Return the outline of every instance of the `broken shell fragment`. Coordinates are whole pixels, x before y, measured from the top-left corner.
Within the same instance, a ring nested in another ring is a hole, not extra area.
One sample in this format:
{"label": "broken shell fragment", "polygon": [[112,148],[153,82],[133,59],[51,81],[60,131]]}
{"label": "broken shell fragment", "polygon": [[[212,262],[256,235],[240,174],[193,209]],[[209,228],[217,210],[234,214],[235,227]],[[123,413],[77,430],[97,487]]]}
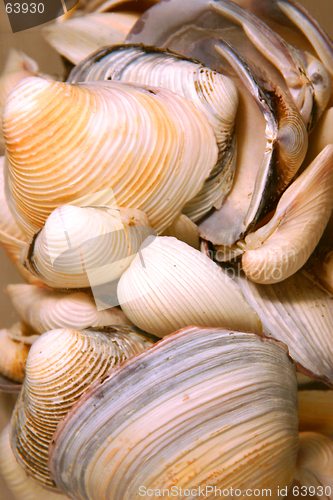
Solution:
{"label": "broken shell fragment", "polygon": [[147,215],[140,211],[132,209],[100,207],[77,207],[70,205],[64,205],[54,210],[47,220],[44,227],[31,241],[26,247],[22,255],[24,266],[42,281],[53,288],[81,288],[99,285],[117,280],[130,265],[141,245],[148,235],[156,234],[155,230],[151,227]]}
{"label": "broken shell fragment", "polygon": [[139,15],[134,13],[124,13],[94,13],[67,20],[61,23],[53,23],[43,28],[43,34],[48,43],[58,52],[74,64],[78,63],[101,47],[107,45],[123,43],[127,34],[138,19]]}
{"label": "broken shell fragment", "polygon": [[223,325],[227,327],[257,333],[261,333],[261,325],[257,315],[244,299],[242,292],[236,283],[205,255],[184,243],[172,237],[148,237],[136,258],[122,276],[118,284],[117,292],[119,303],[128,318],[140,328],[159,337],[166,335],[180,328],[194,324],[202,326],[216,326]]}
{"label": "broken shell fragment", "polygon": [[290,355],[297,364],[299,371],[318,379],[333,387],[333,348],[332,339],[333,305],[331,297],[299,271],[282,282],[269,285],[263,285],[257,284],[243,277],[237,280],[246,300],[259,316],[263,326],[263,332],[268,336],[284,342],[288,347]]}
{"label": "broken shell fragment", "polygon": [[316,247],[322,235],[330,217],[333,206],[333,144],[325,148],[312,163],[288,188],[282,196],[272,219],[261,228],[245,237],[244,243],[237,243],[243,248],[242,266],[245,273],[252,281],[263,284],[273,284],[284,280],[299,270],[305,263]]}
{"label": "broken shell fragment", "polygon": [[125,330],[116,327],[104,332],[96,329],[92,330],[77,331],[66,329],[58,329],[42,334],[31,348],[26,366],[26,376],[21,393],[14,410],[11,423],[11,442],[14,453],[19,462],[33,479],[40,484],[51,489],[56,488],[47,467],[48,453],[48,446],[58,423],[67,413],[76,401],[94,381],[104,376],[107,371],[131,356],[140,352],[152,344],[151,340],[129,329]]}
{"label": "broken shell fragment", "polygon": [[77,500],[97,500],[101,498],[130,500],[134,498],[140,487],[156,490],[174,486],[191,489],[213,484],[222,489],[241,484],[245,488],[270,487],[274,499],[278,498],[277,487],[290,485],[295,467],[298,445],[296,380],[294,368],[284,346],[255,335],[219,328],[189,327],[169,335],[154,346],[111,371],[103,382],[94,384],[59,425],[50,448],[50,468],[60,491],[66,491]]}
{"label": "broken shell fragment", "polygon": [[[213,132],[204,115],[184,98],[165,89],[136,87],[118,82],[95,82],[73,85],[34,78],[29,78],[17,86],[8,98],[4,113],[4,132],[9,161],[8,174],[10,208],[19,224],[31,235],[42,227],[52,211],[59,206],[98,192],[103,203],[95,201],[94,205],[118,206],[139,209],[146,213],[152,226],[160,233],[167,228],[180,213],[184,205],[199,192],[217,161],[217,147]],[[105,202],[104,194],[109,193],[109,201]],[[27,127],[31,130],[29,135],[23,134]],[[52,147],[52,157],[47,153]]]}
{"label": "broken shell fragment", "polygon": [[82,292],[66,293],[37,286],[22,284],[15,284],[6,286],[6,292],[10,298],[14,307],[17,312],[25,322],[32,326],[35,331],[41,334],[50,330],[61,328],[69,328],[80,330],[90,327],[101,327],[113,325],[131,325],[131,323],[120,309],[114,308],[98,311],[92,296]]}
{"label": "broken shell fragment", "polygon": [[28,334],[34,336],[35,332],[31,331],[31,329],[22,323],[17,323],[12,328],[15,332],[19,331],[21,334],[21,340],[14,340],[10,335],[10,329],[4,329],[0,330],[0,373],[6,377],[16,382],[23,382],[25,374],[25,366],[30,347],[29,342],[26,343],[22,341],[24,336]]}

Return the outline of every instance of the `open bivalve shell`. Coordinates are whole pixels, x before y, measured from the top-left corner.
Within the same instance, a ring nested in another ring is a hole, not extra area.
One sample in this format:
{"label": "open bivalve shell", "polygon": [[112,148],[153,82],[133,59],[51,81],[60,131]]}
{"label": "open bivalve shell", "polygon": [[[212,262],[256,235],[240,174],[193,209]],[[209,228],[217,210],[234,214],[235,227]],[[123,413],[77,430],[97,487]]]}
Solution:
{"label": "open bivalve shell", "polygon": [[157,498],[163,489],[179,488],[175,498],[183,498],[180,491],[204,488],[211,485],[221,488],[271,488],[273,500],[278,498],[277,487],[290,485],[295,468],[298,444],[296,382],[294,367],[284,346],[255,335],[219,328],[188,327],[166,337],[154,346],[108,373],[103,382],[94,384],[59,425],[54,435],[50,449],[50,467],[58,488],[78,500],[98,500],[102,498],[131,500],[143,492],[153,490],[152,497]]}
{"label": "open bivalve shell", "polygon": [[0,436],[0,471],[7,485],[17,500],[68,500],[68,496],[46,490],[28,477],[23,467],[17,462],[10,445],[10,426],[8,425],[2,432]]}
{"label": "open bivalve shell", "polygon": [[117,280],[129,266],[146,237],[152,234],[156,235],[156,231],[152,228],[146,214],[138,210],[121,208],[95,207],[78,207],[70,205],[64,205],[54,210],[47,220],[44,227],[26,246],[22,256],[23,265],[42,281],[53,288],[82,288],[99,285]]}
{"label": "open bivalve shell", "polygon": [[184,243],[172,237],[148,237],[138,255],[120,279],[117,290],[119,302],[127,317],[136,325],[144,330],[157,336],[162,337],[180,328],[194,324],[202,326],[215,326],[224,325],[230,328],[252,332],[260,333],[262,329],[260,321],[254,309],[248,305],[238,285],[211,260],[207,256]]}
{"label": "open bivalve shell", "polygon": [[[81,199],[81,206],[88,206],[82,198],[93,193],[101,193],[102,204],[98,198],[93,205],[117,206],[138,209],[146,213],[153,227],[160,233],[167,228],[180,213],[184,205],[199,192],[217,161],[217,147],[214,134],[205,116],[184,98],[166,89],[136,87],[118,82],[94,82],[76,85],[33,78],[28,78],[16,87],[7,100],[4,112],[4,133],[9,160],[8,175],[10,207],[18,222],[31,235],[42,227],[52,211],[59,206]],[[105,192],[109,193],[109,201],[105,202]],[[25,133],[27,126],[30,131],[29,136]]]}
{"label": "open bivalve shell", "polygon": [[61,328],[69,328],[80,330],[90,327],[101,327],[113,325],[131,325],[131,323],[120,309],[114,308],[98,311],[95,303],[93,297],[83,292],[62,292],[42,287],[24,284],[15,284],[6,286],[6,292],[10,298],[15,309],[22,319],[31,326],[37,332],[41,334],[50,330]]}
{"label": "open bivalve shell", "polygon": [[11,442],[14,453],[18,461],[32,478],[43,486],[53,489],[56,488],[47,467],[48,453],[48,446],[58,423],[67,413],[76,401],[94,381],[104,376],[108,370],[137,353],[152,345],[151,339],[133,330],[129,327],[120,328],[114,327],[107,331],[89,330],[79,331],[64,329],[53,330],[42,335],[32,346],[29,355],[26,366],[26,376],[21,393],[14,410],[11,423]]}
{"label": "open bivalve shell", "polygon": [[[273,284],[284,280],[299,270],[305,263],[316,247],[322,235],[330,217],[333,206],[333,145],[329,145],[322,151],[305,171],[290,185],[280,199],[273,217],[269,222],[256,231],[246,236],[244,242],[238,242],[238,248],[244,252],[242,259],[242,268],[250,280],[263,284]],[[228,248],[216,247],[219,253],[224,250],[227,259],[233,256],[229,254]]]}
{"label": "open bivalve shell", "polygon": [[290,355],[297,364],[300,371],[315,378],[319,379],[333,387],[333,350],[332,335],[333,313],[333,301],[329,295],[299,271],[283,282],[270,285],[263,285],[257,284],[241,276],[237,281],[241,288],[247,302],[258,314],[262,322],[264,334],[281,341],[288,345]]}

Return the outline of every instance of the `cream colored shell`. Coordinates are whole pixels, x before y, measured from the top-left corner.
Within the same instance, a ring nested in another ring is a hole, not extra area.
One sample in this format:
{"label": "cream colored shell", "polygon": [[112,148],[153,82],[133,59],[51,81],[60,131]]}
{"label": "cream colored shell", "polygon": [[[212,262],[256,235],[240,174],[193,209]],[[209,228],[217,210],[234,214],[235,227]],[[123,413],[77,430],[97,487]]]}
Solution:
{"label": "cream colored shell", "polygon": [[74,64],[76,64],[99,48],[107,45],[123,43],[128,33],[138,18],[138,14],[125,12],[126,13],[94,13],[67,20],[61,23],[53,23],[43,28],[43,34],[48,43],[59,53]]}
{"label": "cream colored shell", "polygon": [[47,467],[48,453],[48,447],[58,423],[67,413],[78,399],[94,381],[104,376],[109,369],[135,354],[140,352],[153,343],[149,340],[125,327],[119,331],[112,329],[108,332],[91,331],[85,330],[81,332],[67,329],[52,330],[40,336],[31,348],[26,366],[26,377],[21,393],[14,410],[11,423],[11,442],[14,453],[19,462],[33,479],[44,486],[52,489],[56,488]]}
{"label": "cream colored shell", "polygon": [[120,309],[114,308],[98,311],[96,305],[92,296],[81,291],[66,293],[38,286],[23,284],[15,284],[6,286],[6,292],[10,298],[15,309],[24,321],[32,326],[36,332],[41,334],[50,330],[61,328],[70,328],[78,330],[90,327],[100,327],[114,325],[131,325],[131,323]]}
{"label": "cream colored shell", "polygon": [[[258,336],[226,329],[189,327],[166,337],[151,348],[127,361],[110,372],[103,383],[95,383],[58,426],[50,450],[50,467],[60,490],[65,491],[77,500],[99,500],[104,497],[110,500],[133,500],[138,494],[140,486],[153,491],[152,498],[159,498],[155,490],[176,486],[184,490],[212,485],[221,488],[271,488],[273,500],[278,499],[277,487],[290,486],[295,468],[298,445],[296,377],[294,367],[283,345],[262,339]],[[175,498],[183,498],[179,490]]]}
{"label": "cream colored shell", "polygon": [[[0,330],[0,373],[6,377],[16,382],[23,382],[25,374],[25,366],[30,347],[29,336],[30,334],[35,340],[34,331],[33,331],[23,323],[17,323],[10,329],[4,329]],[[28,335],[28,342],[23,341],[26,335]]]}
{"label": "cream colored shell", "polygon": [[182,327],[191,325],[210,326],[223,326],[251,332],[261,332],[261,323],[255,311],[247,304],[238,285],[213,262],[205,255],[184,243],[172,237],[149,237],[144,243],[144,247],[121,278],[118,285],[117,292],[120,305],[128,318],[136,325],[144,330],[157,336],[162,337]]}
{"label": "cream colored shell", "polygon": [[22,259],[26,268],[42,281],[53,288],[81,288],[97,286],[117,280],[129,266],[146,237],[157,233],[152,227],[146,214],[138,210],[112,207],[77,207],[70,205],[63,205],[52,212],[40,233],[33,238],[22,253]]}
{"label": "cream colored shell", "polygon": [[[101,82],[73,85],[34,78],[30,78],[18,85],[7,101],[4,113],[4,132],[9,161],[8,177],[10,192],[10,207],[20,225],[31,234],[41,228],[52,211],[59,206],[80,199],[81,206],[87,206],[83,198],[93,193],[97,194],[94,205],[114,206],[114,199],[118,207],[138,208],[146,213],[153,227],[160,233],[167,228],[180,213],[185,203],[199,192],[217,160],[217,148],[214,134],[205,117],[187,100],[165,89],[139,88],[117,82]],[[27,126],[32,133],[24,134]]]}

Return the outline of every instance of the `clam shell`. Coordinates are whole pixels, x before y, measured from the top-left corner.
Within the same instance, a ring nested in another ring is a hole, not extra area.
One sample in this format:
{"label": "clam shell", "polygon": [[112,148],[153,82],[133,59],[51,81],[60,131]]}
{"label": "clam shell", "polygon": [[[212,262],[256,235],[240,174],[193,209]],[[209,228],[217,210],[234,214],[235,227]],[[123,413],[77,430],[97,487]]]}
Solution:
{"label": "clam shell", "polygon": [[262,322],[264,333],[268,336],[284,342],[288,347],[291,356],[297,364],[300,371],[319,379],[333,387],[333,349],[332,338],[333,304],[331,297],[299,271],[283,282],[270,285],[261,285],[241,277],[238,281],[246,300],[257,313]]}
{"label": "clam shell", "polygon": [[207,118],[214,131],[219,151],[219,157],[215,167],[200,193],[184,207],[183,211],[194,221],[199,220],[214,206],[220,208],[231,187],[234,173],[236,156],[236,145],[233,139],[235,118],[238,104],[237,88],[229,78],[191,60],[177,54],[140,44],[134,45],[113,46],[101,49],[83,61],[72,70],[68,78],[70,83],[104,80],[120,81],[136,84],[152,85],[157,87],[166,88],[190,100]]}
{"label": "clam shell", "polygon": [[22,254],[22,259],[26,268],[48,285],[55,288],[81,288],[99,285],[117,280],[128,267],[139,249],[141,244],[148,235],[156,234],[155,230],[151,227],[147,216],[139,210],[118,208],[100,207],[85,207],[81,208],[70,205],[64,205],[54,210],[47,220],[43,229],[29,243]]}
{"label": "clam shell", "polygon": [[120,309],[114,308],[98,311],[95,303],[92,297],[86,293],[82,292],[66,293],[37,286],[22,284],[16,284],[6,286],[6,292],[10,298],[15,309],[20,316],[26,323],[30,324],[35,331],[41,334],[50,330],[61,328],[69,328],[80,330],[90,327],[100,327],[112,325],[131,325],[131,323]]}
{"label": "clam shell", "polygon": [[300,445],[295,476],[295,478],[302,486],[306,486],[311,494],[317,490],[319,494],[323,490],[324,497],[331,500],[333,499],[333,441],[326,436],[316,433],[308,432],[300,433]]}
{"label": "clam shell", "polygon": [[49,500],[65,500],[69,498],[67,495],[65,495],[47,491],[28,477],[24,469],[17,462],[10,445],[10,426],[8,425],[2,432],[0,436],[0,471],[5,480],[7,485],[15,497],[16,500],[45,500],[46,498]]}
{"label": "clam shell", "polygon": [[[160,232],[167,228],[180,213],[185,203],[199,192],[217,160],[217,148],[214,134],[205,117],[185,99],[165,89],[138,88],[117,82],[101,82],[73,85],[34,78],[29,78],[17,86],[8,99],[4,113],[4,131],[9,162],[8,175],[11,203],[10,207],[17,220],[31,235],[42,227],[50,213],[57,207],[80,198],[84,207],[84,197],[98,192],[94,205],[114,206],[114,199],[117,205],[144,211],[155,229]],[[28,126],[31,133],[18,141]],[[46,139],[41,143],[42,136]]]}
{"label": "clam shell", "polygon": [[333,206],[333,145],[328,145],[312,163],[282,195],[272,219],[261,228],[247,236],[242,246],[244,253],[242,259],[242,266],[245,273],[252,281],[263,284],[273,284],[284,280],[300,269],[305,263],[316,247],[322,235],[330,217]]}
{"label": "clam shell", "polygon": [[[11,380],[19,383],[23,382],[25,374],[25,366],[30,347],[30,345],[24,342],[12,339],[10,335],[10,329],[2,329],[0,332],[0,373]],[[28,328],[22,323],[18,323],[11,328],[24,334]],[[36,332],[31,332],[31,328],[28,333],[32,335]]]}
{"label": "clam shell", "polygon": [[38,66],[36,62],[22,52],[12,49],[11,49],[6,60],[3,72],[0,77],[0,146],[4,147],[4,139],[2,129],[2,117],[4,104],[8,96],[14,87],[22,80],[30,76],[36,76],[38,72]]}
{"label": "clam shell", "polygon": [[299,424],[300,432],[309,431],[316,432],[333,437],[333,390],[302,390],[298,392],[298,402]]}
{"label": "clam shell", "polygon": [[143,353],[134,357],[110,372],[102,384],[96,384],[84,395],[58,427],[50,449],[50,467],[60,490],[68,492],[73,498],[95,500],[102,498],[131,500],[141,491],[151,489],[156,499],[158,489],[177,487],[183,490],[213,485],[222,489],[241,484],[243,488],[271,487],[273,498],[277,498],[277,486],[290,485],[295,467],[298,443],[295,371],[284,347],[253,335],[220,328],[206,328],[190,327],[170,335]]}
{"label": "clam shell", "polygon": [[81,332],[67,329],[58,329],[42,334],[31,348],[26,366],[26,376],[20,397],[16,404],[11,423],[11,444],[16,458],[34,480],[47,488],[54,489],[55,485],[51,477],[47,466],[48,454],[48,446],[58,423],[67,413],[76,401],[94,381],[104,376],[109,369],[144,349],[152,343],[143,336],[128,330],[124,333],[121,329],[114,328],[107,332],[91,331],[85,330]]}
{"label": "clam shell", "polygon": [[78,63],[86,57],[101,47],[112,44],[123,43],[126,36],[139,17],[136,13],[122,13],[98,13],[88,14],[84,16],[67,20],[61,23],[53,23],[43,28],[42,32],[46,40],[55,50],[74,64]]}
{"label": "clam shell", "polygon": [[237,284],[212,261],[205,255],[173,237],[149,237],[144,243],[144,247],[121,278],[118,285],[117,292],[120,305],[128,318],[136,325],[146,331],[160,337],[170,333],[180,328],[194,324],[202,326],[223,326],[251,332],[261,332],[261,325],[257,315],[254,311],[246,302]]}

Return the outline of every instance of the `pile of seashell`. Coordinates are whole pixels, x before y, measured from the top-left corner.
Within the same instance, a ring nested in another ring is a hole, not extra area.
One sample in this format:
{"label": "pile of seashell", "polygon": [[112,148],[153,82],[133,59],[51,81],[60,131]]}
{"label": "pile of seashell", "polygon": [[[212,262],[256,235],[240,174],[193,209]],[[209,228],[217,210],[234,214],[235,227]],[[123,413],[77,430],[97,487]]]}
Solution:
{"label": "pile of seashell", "polygon": [[292,0],[167,0],[131,3],[121,0],[88,0],[42,30],[48,42],[64,57],[70,70],[62,82],[40,73],[36,63],[22,53],[11,52],[0,82],[4,153],[0,165],[0,242],[27,284],[8,285],[6,291],[22,321],[0,332],[0,389],[19,392],[11,420],[0,439],[0,469],[17,499],[133,500],[142,496],[195,499],[202,490],[207,498],[238,496],[278,498],[287,494],[333,499],[333,216],[333,43],[305,9]]}

